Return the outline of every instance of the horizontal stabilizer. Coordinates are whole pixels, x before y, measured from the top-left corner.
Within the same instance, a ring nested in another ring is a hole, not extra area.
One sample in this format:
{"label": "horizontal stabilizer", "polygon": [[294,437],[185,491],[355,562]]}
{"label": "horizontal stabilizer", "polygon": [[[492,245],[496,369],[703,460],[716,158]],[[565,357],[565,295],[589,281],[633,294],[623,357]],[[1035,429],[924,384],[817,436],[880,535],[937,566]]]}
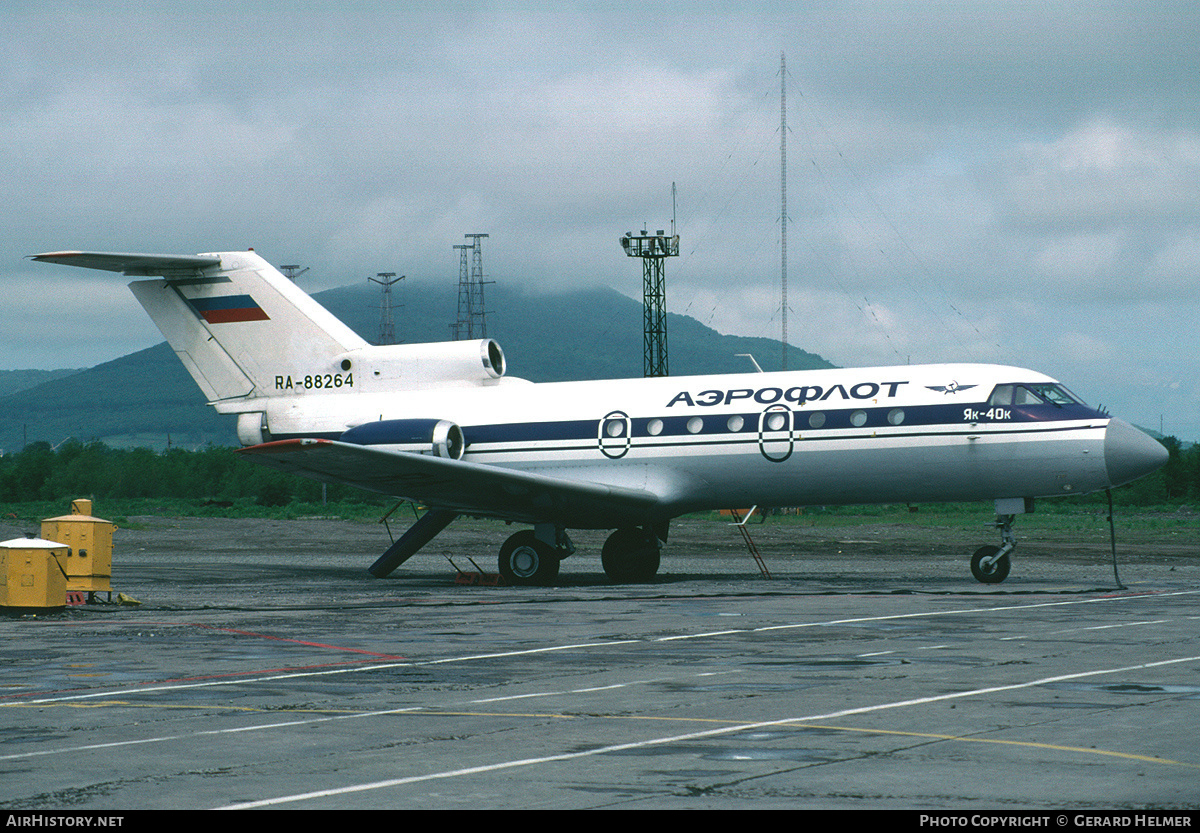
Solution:
{"label": "horizontal stabilizer", "polygon": [[324,481],[346,483],[374,492],[417,500],[426,505],[467,514],[530,523],[553,522],[576,528],[604,528],[645,523],[650,510],[659,501],[656,495],[647,491],[548,476],[421,454],[395,452],[324,439],[295,439],[266,443],[239,450],[253,461],[283,471]]}
{"label": "horizontal stabilizer", "polygon": [[177,255],[64,251],[29,256],[32,260],[122,273],[129,276],[158,276],[169,277],[184,273],[192,273],[222,264],[218,255]]}

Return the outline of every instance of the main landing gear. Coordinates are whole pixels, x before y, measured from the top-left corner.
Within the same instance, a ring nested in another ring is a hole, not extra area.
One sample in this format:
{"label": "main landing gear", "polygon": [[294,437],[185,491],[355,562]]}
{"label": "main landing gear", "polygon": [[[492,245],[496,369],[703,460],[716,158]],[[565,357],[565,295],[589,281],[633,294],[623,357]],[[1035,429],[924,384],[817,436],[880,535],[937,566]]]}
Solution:
{"label": "main landing gear", "polygon": [[524,530],[509,537],[501,548],[499,555],[499,571],[510,585],[547,585],[553,583],[559,573],[561,559],[571,555],[575,550],[563,528],[550,525],[540,525],[533,530]]}
{"label": "main landing gear", "polygon": [[615,583],[640,583],[652,580],[659,568],[662,543],[656,532],[646,528],[629,527],[617,529],[608,538],[602,550],[601,558],[603,567],[608,577]]}
{"label": "main landing gear", "polygon": [[[549,522],[511,535],[500,549],[498,563],[499,571],[509,585],[551,585],[558,578],[561,560],[576,551],[564,527]],[[663,522],[643,527],[619,528],[611,534],[604,545],[601,558],[605,572],[613,582],[623,583],[645,582],[653,579],[659,569],[661,549],[667,537],[668,523]],[[430,509],[415,522],[368,570],[378,578],[384,579],[459,516],[454,510]]]}
{"label": "main landing gear", "polygon": [[[561,560],[575,551],[564,530],[547,525],[517,533],[508,538],[499,553],[499,571],[510,585],[546,585],[554,582],[558,575]],[[646,528],[631,527],[617,529],[608,537],[601,554],[602,565],[609,579],[616,583],[640,583],[652,580],[659,569],[662,542],[657,531]]]}

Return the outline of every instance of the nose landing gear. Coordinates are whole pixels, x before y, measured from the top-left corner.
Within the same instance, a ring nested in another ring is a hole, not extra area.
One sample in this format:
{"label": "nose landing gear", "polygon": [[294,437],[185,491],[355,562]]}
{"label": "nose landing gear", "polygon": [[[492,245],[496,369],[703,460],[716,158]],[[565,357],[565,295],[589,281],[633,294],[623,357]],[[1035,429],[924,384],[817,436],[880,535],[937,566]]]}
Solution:
{"label": "nose landing gear", "polygon": [[970,563],[971,572],[977,581],[987,584],[1001,583],[1008,577],[1011,567],[1009,555],[1016,548],[1016,540],[1011,525],[1016,515],[1012,514],[999,514],[994,525],[1001,531],[1002,546],[998,547],[993,545],[987,545],[980,548],[974,553]]}

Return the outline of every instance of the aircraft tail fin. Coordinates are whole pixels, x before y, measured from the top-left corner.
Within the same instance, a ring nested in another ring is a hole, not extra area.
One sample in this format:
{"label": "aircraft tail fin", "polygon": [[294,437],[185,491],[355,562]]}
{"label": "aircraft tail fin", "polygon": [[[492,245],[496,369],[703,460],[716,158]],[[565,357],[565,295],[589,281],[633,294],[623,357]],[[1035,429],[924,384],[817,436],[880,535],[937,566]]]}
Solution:
{"label": "aircraft tail fin", "polygon": [[157,255],[86,252],[58,252],[32,256],[34,260],[112,271],[135,277],[158,277],[131,283],[129,287],[165,337],[211,403],[278,394],[276,379],[281,372],[309,368],[309,373],[329,373],[337,356],[368,346],[364,340],[253,251],[196,255]]}

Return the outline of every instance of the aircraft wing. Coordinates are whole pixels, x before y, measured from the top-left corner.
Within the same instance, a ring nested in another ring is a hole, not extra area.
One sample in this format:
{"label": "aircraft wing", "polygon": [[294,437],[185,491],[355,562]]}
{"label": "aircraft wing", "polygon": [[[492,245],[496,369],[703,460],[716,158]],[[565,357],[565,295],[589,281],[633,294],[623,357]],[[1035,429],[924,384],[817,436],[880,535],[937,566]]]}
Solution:
{"label": "aircraft wing", "polygon": [[364,489],[466,514],[530,523],[554,522],[578,528],[605,528],[646,523],[650,511],[658,501],[658,495],[644,490],[568,479],[416,453],[388,451],[339,441],[320,439],[290,439],[246,447],[239,452],[256,462],[276,469],[314,479],[353,485]]}
{"label": "aircraft wing", "polygon": [[129,276],[159,276],[170,277],[181,273],[194,273],[205,268],[221,265],[221,257],[201,255],[174,255],[102,252],[62,251],[29,256],[32,260],[122,273]]}

